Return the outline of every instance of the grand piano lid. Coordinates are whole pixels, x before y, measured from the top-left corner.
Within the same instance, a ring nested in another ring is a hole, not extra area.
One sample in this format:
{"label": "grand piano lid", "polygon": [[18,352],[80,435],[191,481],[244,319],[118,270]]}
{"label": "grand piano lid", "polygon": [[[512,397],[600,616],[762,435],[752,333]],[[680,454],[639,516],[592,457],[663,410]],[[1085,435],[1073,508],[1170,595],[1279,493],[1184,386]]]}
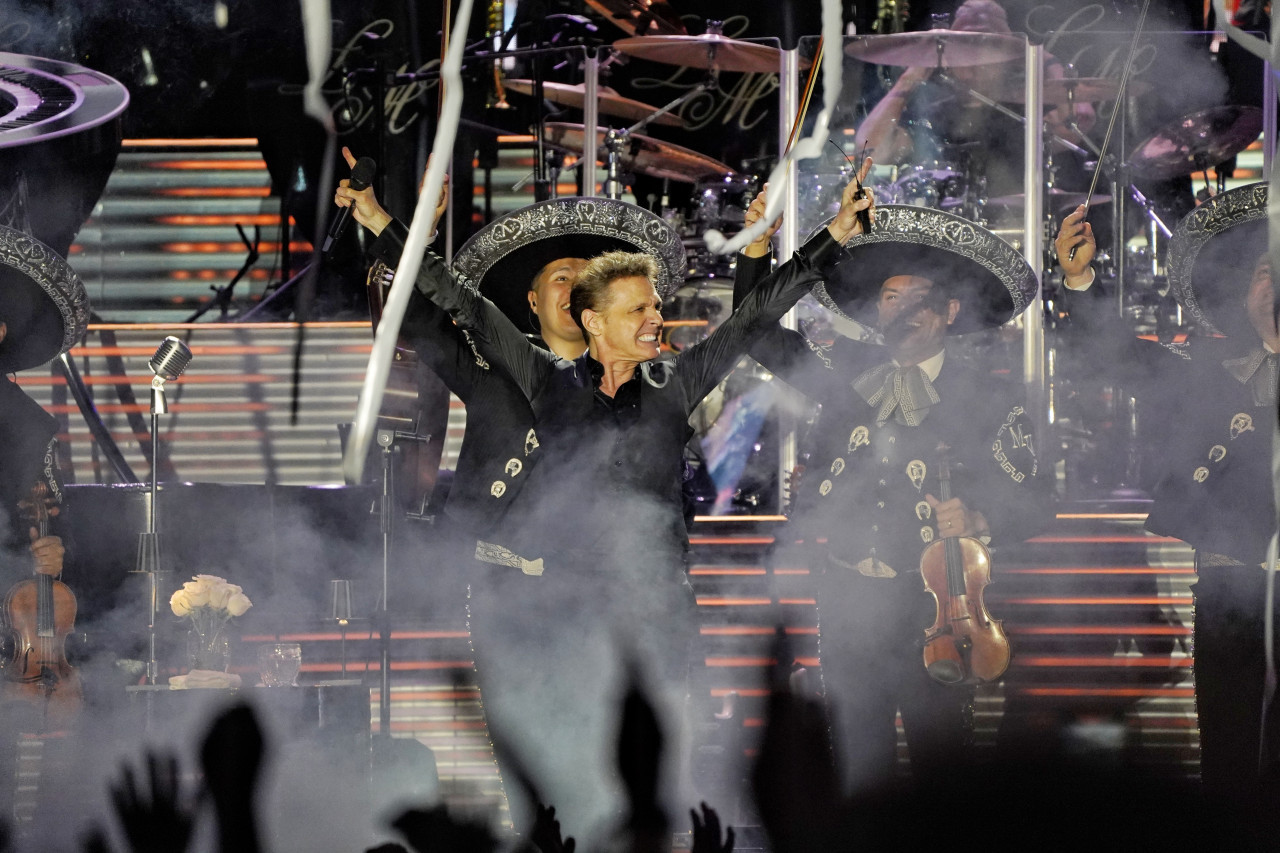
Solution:
{"label": "grand piano lid", "polygon": [[123,84],[108,75],[68,62],[0,51],[0,149],[42,142],[88,130],[118,118],[129,105],[129,93]]}

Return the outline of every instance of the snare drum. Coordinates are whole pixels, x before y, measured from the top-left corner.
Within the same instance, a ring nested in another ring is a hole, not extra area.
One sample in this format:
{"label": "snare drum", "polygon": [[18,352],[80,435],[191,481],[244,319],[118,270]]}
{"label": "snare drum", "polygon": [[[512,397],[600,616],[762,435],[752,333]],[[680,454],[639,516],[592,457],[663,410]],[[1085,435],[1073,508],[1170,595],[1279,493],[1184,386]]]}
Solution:
{"label": "snare drum", "polygon": [[893,203],[919,206],[946,211],[976,222],[981,222],[986,199],[985,180],[975,175],[969,167],[967,156],[954,159],[941,159],[900,167],[896,179],[888,189]]}

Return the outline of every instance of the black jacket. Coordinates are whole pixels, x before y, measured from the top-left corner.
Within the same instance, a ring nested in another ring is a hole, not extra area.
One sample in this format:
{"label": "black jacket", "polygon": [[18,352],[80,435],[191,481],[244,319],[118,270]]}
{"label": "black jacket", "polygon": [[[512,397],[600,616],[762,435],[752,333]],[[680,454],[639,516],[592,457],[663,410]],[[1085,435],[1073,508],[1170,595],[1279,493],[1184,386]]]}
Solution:
{"label": "black jacket", "polygon": [[705,340],[668,361],[645,363],[612,400],[597,391],[602,367],[587,354],[569,362],[530,344],[497,308],[454,280],[441,260],[428,254],[416,285],[427,298],[447,309],[472,336],[485,359],[508,371],[531,405],[543,456],[511,510],[497,541],[525,557],[602,567],[658,564],[677,568],[688,541],[681,510],[682,454],[692,430],[687,420],[699,401],[725,377],[755,340],[769,328],[819,279],[819,266],[836,253],[837,243],[824,231],[751,295],[738,311]]}
{"label": "black jacket", "polygon": [[[830,347],[815,346],[800,333],[777,327],[751,350],[752,358],[821,406],[821,413],[807,440],[808,458],[796,495],[794,513],[801,538],[826,540],[825,551],[850,567],[873,556],[902,576],[916,578],[921,552],[939,534],[925,495],[939,496],[940,443],[950,448],[951,494],[985,515],[995,543],[1020,541],[1034,534],[1051,519],[1052,472],[1041,472],[1031,424],[1021,406],[1019,389],[948,357],[933,384],[940,399],[918,427],[901,426],[892,417],[882,426],[876,425],[876,412],[851,385],[866,370],[892,361],[884,347],[841,337]],[[740,257],[735,284],[735,303],[749,292],[768,268],[769,260]]]}

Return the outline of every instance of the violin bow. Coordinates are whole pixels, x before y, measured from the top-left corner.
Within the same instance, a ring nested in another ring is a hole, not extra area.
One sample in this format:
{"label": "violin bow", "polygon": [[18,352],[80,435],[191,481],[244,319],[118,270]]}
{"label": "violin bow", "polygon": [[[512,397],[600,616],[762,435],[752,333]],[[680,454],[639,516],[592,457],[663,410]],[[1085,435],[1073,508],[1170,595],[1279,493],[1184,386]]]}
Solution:
{"label": "violin bow", "polygon": [[[1095,191],[1115,125],[1117,116],[1123,108],[1123,103],[1134,59],[1137,44],[1144,27],[1145,20],[1151,0],[1144,0],[1137,24],[1132,37],[1115,101],[1106,132],[1100,149],[1089,189],[1084,204],[1086,218],[1092,198]],[[1078,244],[1069,251],[1068,259],[1073,261],[1078,248]]]}

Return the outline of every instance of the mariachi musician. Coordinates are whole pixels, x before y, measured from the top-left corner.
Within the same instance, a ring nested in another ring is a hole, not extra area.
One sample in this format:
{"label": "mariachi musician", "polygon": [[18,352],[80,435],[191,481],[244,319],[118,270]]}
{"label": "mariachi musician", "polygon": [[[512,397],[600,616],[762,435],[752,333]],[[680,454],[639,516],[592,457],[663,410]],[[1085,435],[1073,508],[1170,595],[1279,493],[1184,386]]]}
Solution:
{"label": "mariachi musician", "polygon": [[[70,349],[84,335],[88,319],[88,300],[83,285],[63,259],[39,241],[19,231],[0,226],[0,368],[6,374],[42,365]],[[64,550],[61,539],[55,535],[39,537],[27,519],[32,491],[39,483],[49,505],[61,504],[62,490],[57,468],[57,423],[7,375],[0,383],[0,527],[4,540],[3,557],[8,583],[31,574],[33,557],[37,572],[55,577],[61,573]]]}
{"label": "mariachi musician", "polygon": [[[750,352],[757,361],[821,406],[792,513],[808,564],[816,580],[823,678],[847,785],[856,793],[892,783],[896,766],[895,714],[901,711],[914,777],[933,782],[968,754],[973,689],[941,684],[926,673],[920,646],[937,610],[919,573],[923,549],[938,538],[965,537],[1005,543],[1024,540],[1049,519],[1052,476],[1041,472],[1030,422],[1020,403],[1022,394],[946,346],[950,336],[1001,326],[1036,298],[1036,276],[1012,247],[976,225],[938,210],[892,205],[879,207],[870,233],[856,236],[846,247],[846,256],[814,293],[831,312],[877,331],[873,341],[840,337],[829,347],[780,327]],[[739,256],[734,302],[743,298],[770,267],[768,233]],[[949,464],[952,499],[939,500],[941,465]],[[747,211],[748,224],[763,214],[763,193]]]}
{"label": "mariachi musician", "polygon": [[[1194,623],[1194,670],[1199,721],[1201,778],[1208,792],[1225,802],[1254,808],[1276,777],[1275,707],[1265,714],[1269,730],[1261,737],[1266,674],[1264,642],[1265,562],[1272,535],[1276,532],[1276,510],[1271,477],[1280,345],[1274,283],[1267,248],[1267,185],[1259,182],[1218,194],[1179,221],[1171,241],[1167,266],[1172,293],[1204,333],[1181,345],[1090,332],[1086,345],[1114,377],[1137,389],[1151,422],[1166,433],[1150,437],[1164,461],[1146,523],[1148,531],[1181,539],[1195,548]],[[1093,282],[1094,236],[1083,206],[1064,218],[1055,246],[1068,291],[1086,291]]]}

